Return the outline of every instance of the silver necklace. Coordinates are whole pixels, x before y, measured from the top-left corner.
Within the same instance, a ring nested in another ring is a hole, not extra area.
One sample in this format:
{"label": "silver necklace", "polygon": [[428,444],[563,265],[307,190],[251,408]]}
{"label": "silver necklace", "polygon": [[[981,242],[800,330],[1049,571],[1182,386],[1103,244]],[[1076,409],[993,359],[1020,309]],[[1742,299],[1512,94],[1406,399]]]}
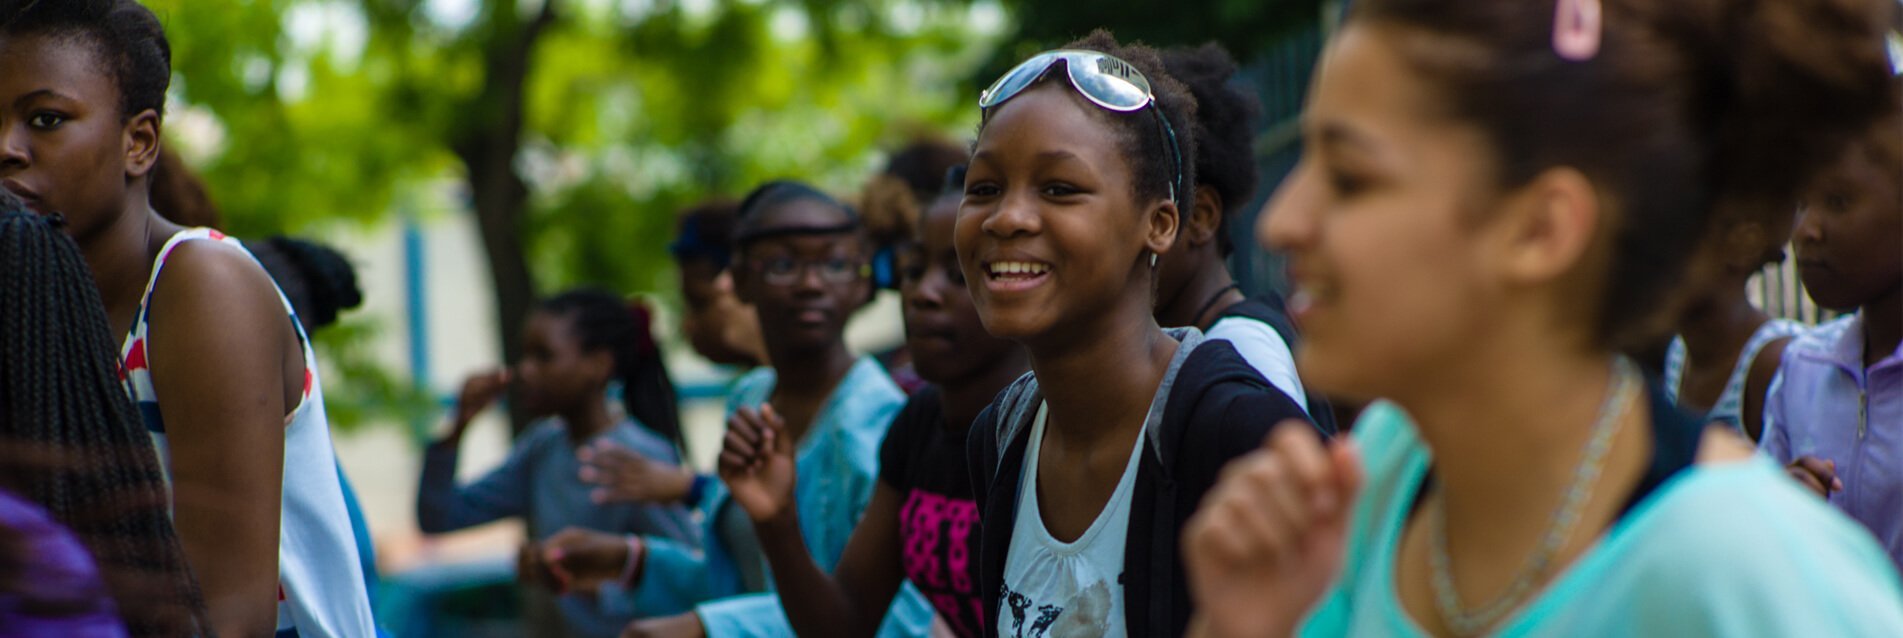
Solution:
{"label": "silver necklace", "polygon": [[1622,399],[1637,382],[1638,375],[1631,363],[1622,357],[1615,361],[1607,395],[1592,428],[1592,433],[1574,477],[1550,527],[1533,553],[1499,598],[1470,609],[1462,604],[1452,575],[1447,540],[1444,506],[1435,508],[1429,517],[1431,585],[1438,612],[1449,629],[1462,636],[1478,635],[1521,606],[1553,565],[1553,560],[1578,523],[1584,505],[1589,501],[1625,409]]}

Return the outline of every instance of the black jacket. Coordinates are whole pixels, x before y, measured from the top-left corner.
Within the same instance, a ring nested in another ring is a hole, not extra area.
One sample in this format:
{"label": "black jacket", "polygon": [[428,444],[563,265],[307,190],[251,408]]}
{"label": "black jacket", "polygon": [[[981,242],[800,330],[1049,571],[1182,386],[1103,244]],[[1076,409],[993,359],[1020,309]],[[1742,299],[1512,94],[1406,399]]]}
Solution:
{"label": "black jacket", "polygon": [[[1271,427],[1287,418],[1304,419],[1304,412],[1290,397],[1269,385],[1226,341],[1203,341],[1199,332],[1184,331],[1175,369],[1165,377],[1167,400],[1153,406],[1135,485],[1121,577],[1129,636],[1179,636],[1186,630],[1192,609],[1180,555],[1180,530],[1230,460],[1259,448]],[[968,452],[980,515],[981,550],[978,580],[988,610],[986,636],[995,636],[1006,560],[1016,516],[1022,472],[1036,408],[1043,401],[1034,377],[1027,375],[1011,385],[975,421],[968,437]]]}

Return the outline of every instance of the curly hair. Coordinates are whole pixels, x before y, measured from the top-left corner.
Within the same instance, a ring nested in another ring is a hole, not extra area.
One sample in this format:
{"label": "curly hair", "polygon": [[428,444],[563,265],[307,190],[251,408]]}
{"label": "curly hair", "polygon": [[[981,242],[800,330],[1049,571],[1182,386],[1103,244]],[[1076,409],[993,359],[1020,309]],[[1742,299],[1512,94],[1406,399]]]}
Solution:
{"label": "curly hair", "polygon": [[[1185,86],[1167,72],[1156,49],[1140,43],[1122,44],[1107,30],[1099,29],[1085,37],[1066,44],[1063,48],[1105,53],[1127,62],[1148,80],[1155,99],[1153,107],[1174,133],[1176,148],[1172,149],[1149,109],[1125,113],[1096,109],[1086,109],[1115,130],[1123,156],[1131,159],[1133,196],[1146,200],[1167,198],[1173,189],[1178,210],[1188,211],[1194,194],[1189,186],[1196,183],[1197,140],[1194,125],[1197,112],[1197,100]],[[1181,158],[1180,179],[1177,173],[1177,158]],[[986,124],[981,122],[980,133]]]}
{"label": "curly hair", "polygon": [[1196,47],[1172,47],[1161,51],[1161,59],[1168,73],[1187,87],[1197,102],[1195,125],[1196,152],[1194,157],[1196,185],[1211,187],[1223,202],[1222,232],[1218,233],[1218,248],[1226,257],[1234,251],[1234,242],[1227,228],[1228,223],[1255,193],[1258,181],[1257,160],[1253,142],[1256,124],[1262,113],[1262,106],[1256,95],[1233,81],[1238,69],[1236,61],[1221,45],[1212,42]]}

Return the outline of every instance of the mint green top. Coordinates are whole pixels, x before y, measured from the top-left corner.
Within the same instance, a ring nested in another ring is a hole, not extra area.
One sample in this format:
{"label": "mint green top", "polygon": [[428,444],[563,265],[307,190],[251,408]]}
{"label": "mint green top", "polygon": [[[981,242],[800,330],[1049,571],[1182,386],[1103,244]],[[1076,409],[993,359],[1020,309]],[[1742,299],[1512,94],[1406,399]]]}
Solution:
{"label": "mint green top", "polygon": [[[1798,486],[1770,461],[1755,455],[1746,461],[1686,468],[1640,502],[1540,592],[1498,626],[1493,636],[1903,636],[1903,585],[1870,534]],[[1355,510],[1342,575],[1302,625],[1302,636],[1425,636],[1401,605],[1393,577],[1398,543],[1409,509],[1429,466],[1430,454],[1409,418],[1398,406],[1383,402],[1370,407],[1351,431],[1363,451],[1368,476]]]}

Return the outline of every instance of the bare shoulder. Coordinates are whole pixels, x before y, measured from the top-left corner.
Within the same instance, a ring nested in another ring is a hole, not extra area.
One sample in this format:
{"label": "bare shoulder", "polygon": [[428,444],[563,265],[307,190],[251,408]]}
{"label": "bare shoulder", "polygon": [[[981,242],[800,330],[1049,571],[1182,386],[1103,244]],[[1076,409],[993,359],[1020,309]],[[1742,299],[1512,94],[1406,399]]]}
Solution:
{"label": "bare shoulder", "polygon": [[177,245],[167,260],[153,295],[154,316],[183,316],[191,324],[204,323],[230,327],[235,322],[274,316],[284,312],[274,284],[268,273],[247,253],[240,248],[217,241],[187,241]]}
{"label": "bare shoulder", "polygon": [[1749,459],[1757,453],[1754,445],[1740,433],[1723,424],[1713,424],[1706,428],[1700,442],[1697,459],[1699,465],[1715,465],[1739,462]]}

